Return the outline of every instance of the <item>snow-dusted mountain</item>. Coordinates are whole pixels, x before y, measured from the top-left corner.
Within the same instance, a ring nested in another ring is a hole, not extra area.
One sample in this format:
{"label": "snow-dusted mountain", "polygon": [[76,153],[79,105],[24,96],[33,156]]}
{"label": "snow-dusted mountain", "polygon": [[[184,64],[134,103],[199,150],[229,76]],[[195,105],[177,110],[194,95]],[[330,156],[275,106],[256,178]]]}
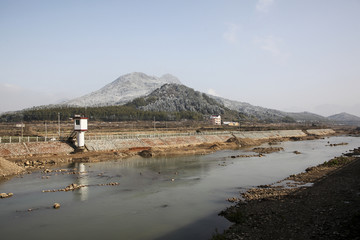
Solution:
{"label": "snow-dusted mountain", "polygon": [[344,113],[341,113],[329,116],[328,119],[334,122],[351,125],[355,125],[360,126],[360,117],[343,112]]}
{"label": "snow-dusted mountain", "polygon": [[[297,121],[302,122],[332,122],[357,125],[360,126],[360,122],[358,117],[344,113],[328,117],[328,118],[315,114],[307,112],[295,113],[285,112],[252,105],[248,103],[236,101],[209,95],[202,93],[183,85],[177,78],[169,74],[164,75],[160,77],[151,76],[138,72],[134,72],[122,76],[98,90],[78,98],[57,104],[40,106],[29,109],[25,109],[14,114],[22,114],[27,111],[41,111],[45,109],[58,108],[62,108],[68,106],[80,107],[115,106],[127,104],[129,106],[142,110],[153,112],[193,112],[204,115],[216,114],[220,114],[229,119],[245,119],[249,118],[266,122],[293,122]],[[4,120],[11,121],[16,118],[10,114],[3,114]],[[33,112],[29,113],[29,119],[35,119]]]}
{"label": "snow-dusted mountain", "polygon": [[[271,121],[328,121],[325,117],[307,112],[299,113],[289,113],[277,110],[252,105],[248,103],[236,101],[209,95],[208,99],[205,94],[198,92],[195,95],[194,90],[182,85],[179,79],[167,73],[161,77],[151,76],[138,72],[134,72],[122,76],[98,90],[83,96],[66,102],[62,105],[78,106],[83,107],[121,105],[129,103],[135,99],[142,97],[146,101],[146,99],[154,99],[156,96],[156,102],[149,103],[145,106],[138,107],[143,110],[154,111],[196,111],[212,113],[218,112],[218,114],[223,113],[224,109],[220,105],[228,109],[236,111],[244,115],[254,117],[260,120]],[[201,97],[200,96],[205,96],[205,103]],[[210,98],[215,100],[210,104]],[[168,86],[163,86],[166,84],[171,84]]]}
{"label": "snow-dusted mountain", "polygon": [[224,106],[214,100],[204,93],[195,90],[184,85],[178,84],[166,84],[161,87],[153,91],[152,93],[141,99],[137,99],[130,103],[137,104],[137,108],[142,110],[149,111],[181,112],[183,111],[196,112],[207,115],[220,114],[224,114],[226,110]]}
{"label": "snow-dusted mountain", "polygon": [[232,110],[234,110],[249,116],[253,116],[259,119],[263,120],[267,119],[280,120],[286,117],[286,113],[278,110],[270,109],[258,106],[255,106],[245,102],[242,102],[231,100],[225,98],[209,95],[213,98],[218,102],[228,108]]}
{"label": "snow-dusted mountain", "polygon": [[266,108],[258,106],[255,106],[245,102],[241,102],[227,99],[215,96],[210,96],[215,99],[229,109],[237,111],[246,115],[255,117],[260,120],[283,121],[299,121],[326,122],[327,120],[326,118],[317,114],[312,113],[308,112],[302,112],[296,113],[286,112],[278,110]]}
{"label": "snow-dusted mountain", "polygon": [[181,84],[181,82],[175,77],[169,74],[166,74],[160,77],[153,76],[149,76],[143,73],[137,72],[132,73],[121,76],[114,81],[108,84],[102,88],[96,91],[78,98],[68,101],[64,104],[68,105],[85,107],[96,106],[121,105],[130,101],[138,97],[146,96],[156,89],[167,83],[172,83]]}

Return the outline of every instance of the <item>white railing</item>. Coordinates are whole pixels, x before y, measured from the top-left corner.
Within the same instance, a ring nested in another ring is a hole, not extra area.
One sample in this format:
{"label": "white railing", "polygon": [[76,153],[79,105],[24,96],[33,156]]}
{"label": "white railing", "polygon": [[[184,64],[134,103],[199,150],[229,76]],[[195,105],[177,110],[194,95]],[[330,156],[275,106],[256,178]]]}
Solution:
{"label": "white railing", "polygon": [[[54,136],[55,137],[50,136],[46,137],[32,136],[20,137],[22,136],[4,136],[0,137],[0,143],[13,143],[32,142],[42,142],[55,141],[59,141],[59,138]],[[63,140],[62,138],[61,140]]]}
{"label": "white railing", "polygon": [[[122,139],[126,139],[149,138],[154,138],[173,137],[190,136],[213,135],[218,135],[231,134],[236,132],[225,131],[221,131],[217,132],[216,131],[212,132],[198,132],[176,133],[163,133],[141,134],[132,134],[110,135],[97,135],[85,134],[85,140],[101,140]],[[35,136],[31,137],[29,136],[25,137],[17,136],[4,136],[0,138],[0,143],[7,143],[38,142],[61,141],[66,141],[68,137],[62,137],[59,140],[59,136],[53,136],[43,137]]]}

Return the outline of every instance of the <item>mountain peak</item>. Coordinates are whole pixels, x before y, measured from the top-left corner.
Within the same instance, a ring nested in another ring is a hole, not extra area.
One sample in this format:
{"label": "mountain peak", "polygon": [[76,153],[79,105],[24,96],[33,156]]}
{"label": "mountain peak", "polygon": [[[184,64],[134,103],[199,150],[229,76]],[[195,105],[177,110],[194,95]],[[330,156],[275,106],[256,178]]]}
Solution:
{"label": "mountain peak", "polygon": [[360,117],[344,112],[341,113],[329,116],[328,119],[336,121],[360,121]]}
{"label": "mountain peak", "polygon": [[106,85],[102,88],[89,94],[83,96],[66,102],[67,105],[80,106],[95,106],[116,105],[120,105],[128,102],[138,97],[144,96],[150,93],[154,90],[158,88],[167,83],[172,83],[181,84],[178,78],[169,74],[166,74],[161,77],[151,76],[145,74],[141,72],[133,72],[121,76],[112,82]]}
{"label": "mountain peak", "polygon": [[165,74],[159,78],[165,82],[169,83],[182,84],[178,78],[170,74]]}

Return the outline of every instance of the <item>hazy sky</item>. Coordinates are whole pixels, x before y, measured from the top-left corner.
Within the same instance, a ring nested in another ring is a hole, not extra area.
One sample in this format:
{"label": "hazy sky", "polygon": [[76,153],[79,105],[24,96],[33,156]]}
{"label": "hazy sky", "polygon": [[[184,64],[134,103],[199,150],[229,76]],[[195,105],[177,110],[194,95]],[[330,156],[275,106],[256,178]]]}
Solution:
{"label": "hazy sky", "polygon": [[61,99],[77,97],[96,90],[113,81],[119,76],[135,71],[157,76],[169,73],[179,78],[185,85],[200,91],[265,107],[288,111],[310,111],[326,116],[344,111],[360,116],[360,0],[176,0],[60,0],[0,0],[0,112],[56,102]]}

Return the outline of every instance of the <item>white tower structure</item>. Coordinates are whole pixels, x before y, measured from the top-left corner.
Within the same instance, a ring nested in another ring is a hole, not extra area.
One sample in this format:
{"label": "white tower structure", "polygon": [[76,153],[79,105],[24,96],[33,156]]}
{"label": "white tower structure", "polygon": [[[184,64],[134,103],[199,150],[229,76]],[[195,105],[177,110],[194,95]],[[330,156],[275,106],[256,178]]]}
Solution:
{"label": "white tower structure", "polygon": [[77,132],[77,140],[78,148],[84,148],[85,144],[85,137],[84,139],[85,133],[88,129],[88,118],[82,117],[78,115],[75,115],[74,120],[74,131]]}

